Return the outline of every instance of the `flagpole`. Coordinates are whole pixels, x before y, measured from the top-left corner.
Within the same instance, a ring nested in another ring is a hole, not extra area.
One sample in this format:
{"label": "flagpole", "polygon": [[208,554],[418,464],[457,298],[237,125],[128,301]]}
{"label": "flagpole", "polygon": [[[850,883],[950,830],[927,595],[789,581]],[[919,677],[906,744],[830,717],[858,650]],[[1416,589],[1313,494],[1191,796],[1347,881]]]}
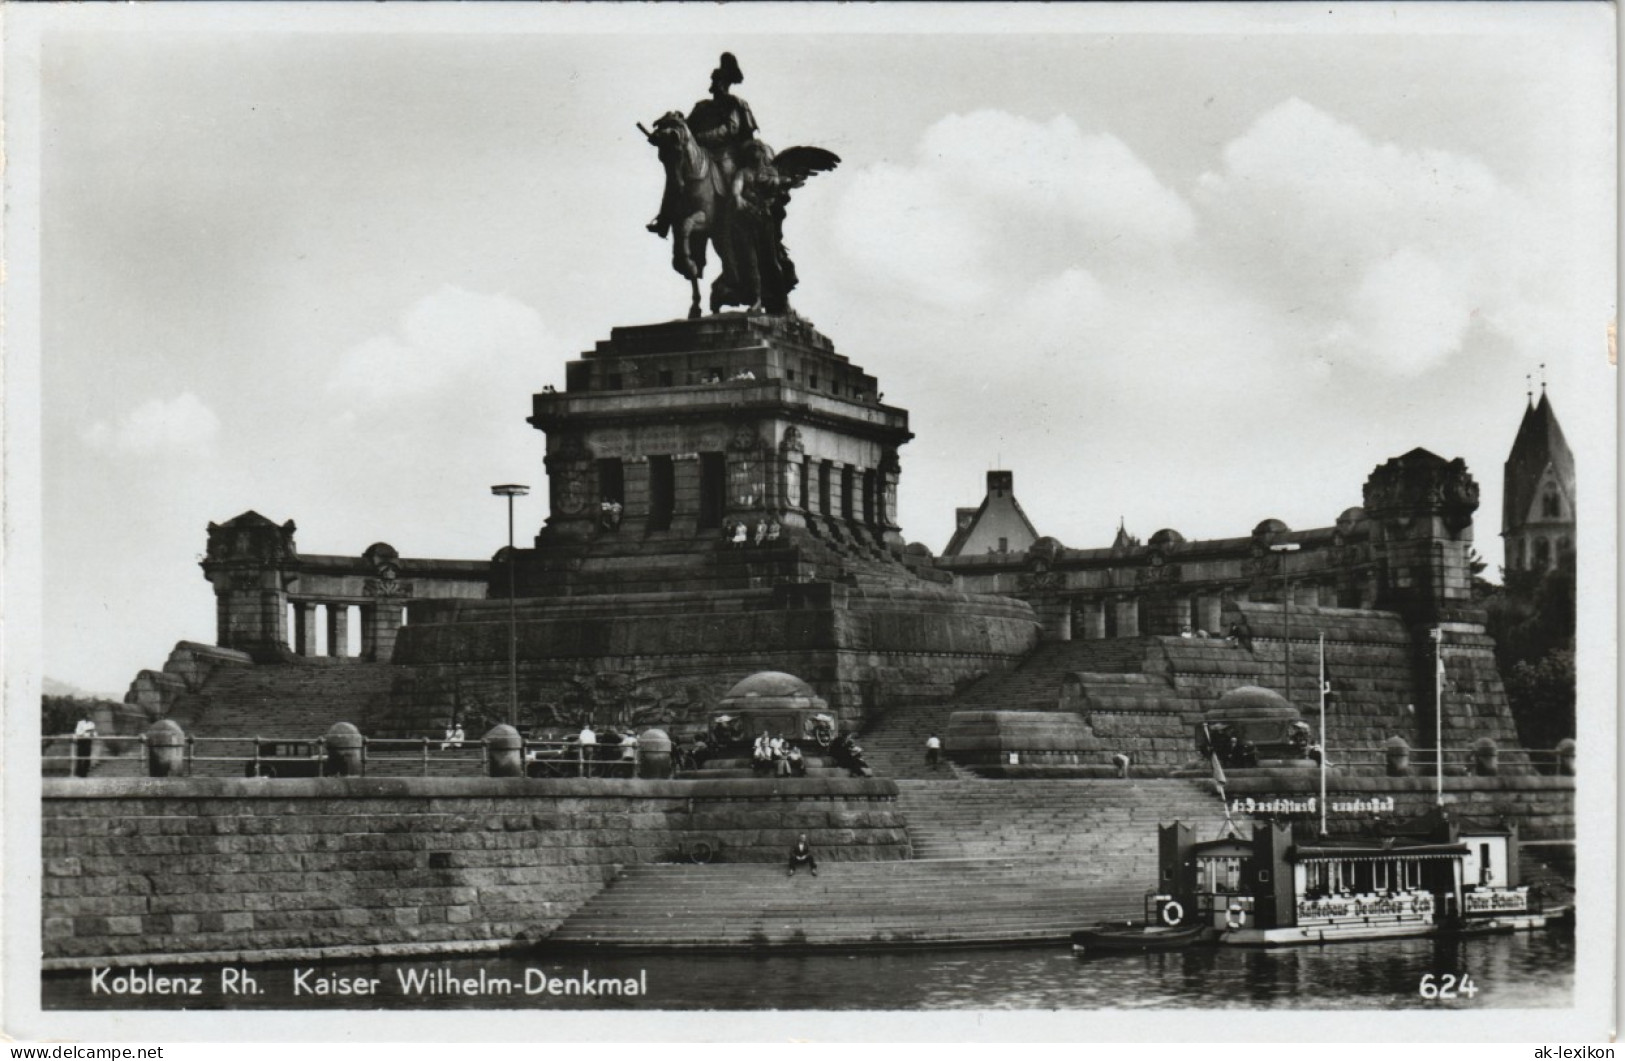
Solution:
{"label": "flagpole", "polygon": [[1435,647],[1436,662],[1435,667],[1436,744],[1436,801],[1438,806],[1444,807],[1444,774],[1443,717],[1442,706],[1444,678],[1442,627],[1435,627],[1431,632]]}
{"label": "flagpole", "polygon": [[1324,633],[1319,634],[1319,679],[1320,737],[1320,834],[1323,838],[1327,833],[1327,755],[1328,745],[1326,729],[1326,701],[1327,685],[1325,668]]}

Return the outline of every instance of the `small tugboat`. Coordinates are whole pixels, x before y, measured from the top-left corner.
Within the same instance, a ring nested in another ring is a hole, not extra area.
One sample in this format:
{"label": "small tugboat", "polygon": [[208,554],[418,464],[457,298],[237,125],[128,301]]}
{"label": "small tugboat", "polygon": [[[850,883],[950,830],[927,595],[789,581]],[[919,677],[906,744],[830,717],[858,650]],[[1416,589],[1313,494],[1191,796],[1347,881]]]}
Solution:
{"label": "small tugboat", "polygon": [[1203,936],[1205,925],[1187,916],[1184,907],[1170,894],[1147,895],[1147,910],[1145,921],[1108,922],[1071,933],[1072,950],[1078,954],[1096,954],[1104,952],[1160,951],[1180,949],[1196,942]]}

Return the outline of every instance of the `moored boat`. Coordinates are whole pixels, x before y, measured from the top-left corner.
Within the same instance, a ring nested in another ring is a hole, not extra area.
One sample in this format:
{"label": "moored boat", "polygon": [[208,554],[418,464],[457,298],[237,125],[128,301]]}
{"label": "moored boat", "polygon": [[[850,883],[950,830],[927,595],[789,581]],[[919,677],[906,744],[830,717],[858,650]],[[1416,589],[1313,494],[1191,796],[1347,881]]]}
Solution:
{"label": "moored boat", "polygon": [[1295,839],[1292,826],[1279,822],[1256,825],[1250,839],[1236,831],[1213,841],[1196,842],[1189,827],[1178,823],[1159,830],[1160,884],[1182,899],[1206,937],[1222,944],[1268,946],[1422,936],[1514,931],[1545,926],[1547,916],[1518,880],[1517,838],[1514,829],[1466,826],[1440,817],[1410,830],[1372,829],[1362,836]]}
{"label": "moored boat", "polygon": [[1147,913],[1144,921],[1105,922],[1070,934],[1074,953],[1091,954],[1110,952],[1159,951],[1180,949],[1199,941],[1206,929],[1203,924],[1187,916],[1184,908],[1173,896],[1162,894],[1147,895]]}

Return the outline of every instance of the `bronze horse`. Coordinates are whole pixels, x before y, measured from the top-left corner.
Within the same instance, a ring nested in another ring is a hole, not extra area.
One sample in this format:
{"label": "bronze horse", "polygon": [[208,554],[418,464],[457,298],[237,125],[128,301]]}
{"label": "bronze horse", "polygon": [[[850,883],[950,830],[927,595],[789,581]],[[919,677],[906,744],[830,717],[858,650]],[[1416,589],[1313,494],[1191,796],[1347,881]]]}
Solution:
{"label": "bronze horse", "polygon": [[752,141],[741,154],[741,170],[730,179],[709,152],[696,140],[681,113],[669,112],[654,123],[653,131],[647,133],[677,191],[677,207],[672,217],[672,267],[691,284],[690,320],[701,316],[699,280],[704,274],[708,243],[714,250],[722,268],[711,289],[710,308],[713,313],[728,305],[747,305],[746,313],[788,313],[788,293],[796,284],[795,270],[782,243],[781,226],[791,190],[802,185],[811,174],[834,169],[840,158],[821,148],[793,147],[775,155],[762,141]]}
{"label": "bronze horse", "polygon": [[[681,114],[673,111],[656,120],[653,131],[647,134],[668,174],[680,190],[679,201],[681,205],[672,227],[672,266],[677,273],[690,281],[692,297],[689,319],[701,317],[699,281],[706,267],[708,242],[714,242],[721,229],[721,211],[730,191],[725,186],[721,168],[693,136]],[[727,260],[718,247],[718,256],[726,270]]]}

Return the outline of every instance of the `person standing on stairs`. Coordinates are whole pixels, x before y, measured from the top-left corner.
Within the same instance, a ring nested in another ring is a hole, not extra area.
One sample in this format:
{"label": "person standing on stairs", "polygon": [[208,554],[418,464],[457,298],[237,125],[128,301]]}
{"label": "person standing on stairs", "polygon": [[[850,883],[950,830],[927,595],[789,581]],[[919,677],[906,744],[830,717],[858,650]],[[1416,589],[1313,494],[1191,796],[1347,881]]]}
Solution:
{"label": "person standing on stairs", "polygon": [[925,764],[935,770],[939,766],[942,743],[937,734],[933,733],[928,736],[925,747]]}
{"label": "person standing on stairs", "polygon": [[799,866],[805,864],[810,868],[812,876],[816,877],[818,872],[815,858],[805,833],[799,835],[799,837],[790,854],[787,873],[788,877],[794,877]]}

